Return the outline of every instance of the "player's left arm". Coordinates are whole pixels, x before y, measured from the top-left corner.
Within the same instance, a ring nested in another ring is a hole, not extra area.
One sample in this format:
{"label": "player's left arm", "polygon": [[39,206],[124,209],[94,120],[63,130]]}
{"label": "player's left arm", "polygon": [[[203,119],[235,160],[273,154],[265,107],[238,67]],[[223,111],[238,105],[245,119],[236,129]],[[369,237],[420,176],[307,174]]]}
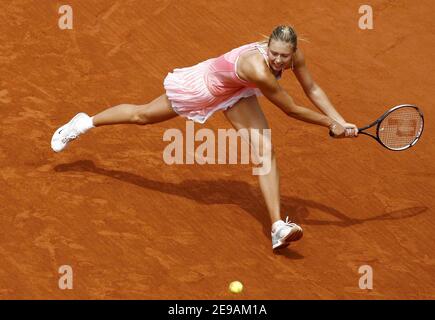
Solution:
{"label": "player's left arm", "polygon": [[347,123],[332,104],[325,93],[322,89],[313,79],[306,65],[304,56],[301,50],[297,50],[294,59],[294,73],[302,87],[305,93],[312,103],[321,111],[326,115],[331,118],[343,125]]}

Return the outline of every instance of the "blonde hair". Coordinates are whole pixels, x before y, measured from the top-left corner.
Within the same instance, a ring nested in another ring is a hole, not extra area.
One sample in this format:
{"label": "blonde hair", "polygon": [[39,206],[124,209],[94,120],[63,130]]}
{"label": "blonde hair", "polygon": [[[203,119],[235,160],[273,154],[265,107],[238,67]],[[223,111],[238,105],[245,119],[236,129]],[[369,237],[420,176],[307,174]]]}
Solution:
{"label": "blonde hair", "polygon": [[[272,32],[270,36],[266,36],[262,34],[262,35],[264,39],[259,42],[263,43],[267,43],[269,46],[271,41],[272,40],[282,41],[290,44],[292,48],[296,51],[298,47],[298,36],[295,30],[292,26],[288,25],[278,25]],[[303,40],[305,39],[301,39],[299,40]]]}

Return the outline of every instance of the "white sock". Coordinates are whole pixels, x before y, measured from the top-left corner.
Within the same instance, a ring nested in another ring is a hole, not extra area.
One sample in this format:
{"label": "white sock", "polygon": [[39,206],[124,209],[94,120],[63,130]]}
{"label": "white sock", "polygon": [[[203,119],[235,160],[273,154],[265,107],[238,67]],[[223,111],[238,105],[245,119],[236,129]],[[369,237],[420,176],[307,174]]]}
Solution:
{"label": "white sock", "polygon": [[95,127],[93,123],[94,117],[93,115],[91,118],[90,116],[91,123],[90,124],[90,128],[94,128]]}
{"label": "white sock", "polygon": [[78,130],[83,133],[87,132],[89,129],[94,128],[93,121],[93,117],[91,117],[87,116],[82,119],[77,124]]}
{"label": "white sock", "polygon": [[275,232],[278,227],[282,224],[286,224],[285,223],[283,220],[279,220],[275,222],[272,225],[272,232]]}

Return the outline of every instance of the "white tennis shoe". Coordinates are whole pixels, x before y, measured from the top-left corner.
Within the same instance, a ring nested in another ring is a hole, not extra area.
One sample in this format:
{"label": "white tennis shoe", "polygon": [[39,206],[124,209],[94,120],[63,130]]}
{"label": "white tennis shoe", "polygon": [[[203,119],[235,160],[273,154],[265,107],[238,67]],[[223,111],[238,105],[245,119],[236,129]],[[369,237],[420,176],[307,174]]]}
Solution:
{"label": "white tennis shoe", "polygon": [[271,233],[272,239],[272,246],[273,250],[280,249],[287,247],[292,241],[296,241],[301,239],[303,235],[303,231],[301,227],[294,223],[289,222],[288,217],[287,217],[285,222],[281,220],[277,225],[275,231]]}
{"label": "white tennis shoe", "polygon": [[51,143],[51,147],[55,152],[59,152],[65,149],[69,142],[77,138],[86,131],[85,126],[82,124],[90,121],[90,117],[84,113],[79,113],[74,117],[66,124],[56,130],[52,137]]}

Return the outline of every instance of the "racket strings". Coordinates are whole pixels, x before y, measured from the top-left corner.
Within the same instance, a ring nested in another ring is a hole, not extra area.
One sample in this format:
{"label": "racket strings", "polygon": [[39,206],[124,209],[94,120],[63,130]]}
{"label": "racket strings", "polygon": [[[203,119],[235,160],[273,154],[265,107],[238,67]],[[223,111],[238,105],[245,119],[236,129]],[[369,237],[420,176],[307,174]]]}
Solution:
{"label": "racket strings", "polygon": [[419,137],[423,128],[423,118],[417,109],[413,108],[401,108],[392,112],[380,123],[378,135],[379,138],[386,147],[393,149],[401,149],[412,145]]}

